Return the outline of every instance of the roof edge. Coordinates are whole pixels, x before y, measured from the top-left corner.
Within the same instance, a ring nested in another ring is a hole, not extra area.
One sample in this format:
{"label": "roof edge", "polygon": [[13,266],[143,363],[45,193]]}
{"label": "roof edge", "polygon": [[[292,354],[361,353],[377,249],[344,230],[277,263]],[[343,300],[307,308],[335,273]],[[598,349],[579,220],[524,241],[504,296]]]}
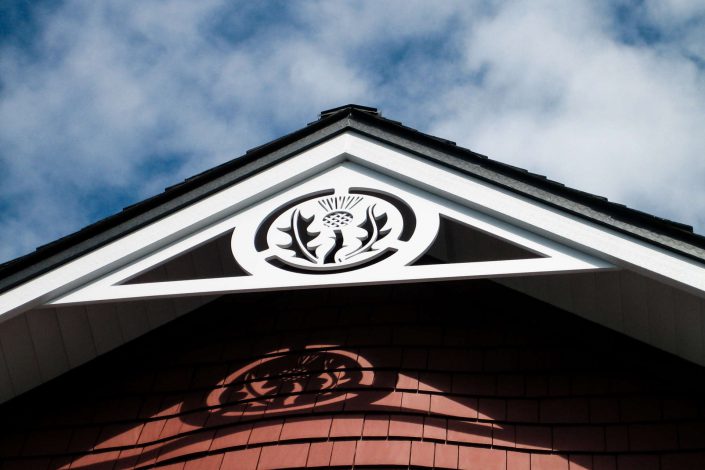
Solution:
{"label": "roof edge", "polygon": [[0,265],[0,294],[52,269],[62,263],[70,261],[89,251],[111,242],[129,232],[143,227],[223,188],[305,150],[344,131],[349,125],[346,119],[356,108],[346,107],[340,111],[320,119],[303,128],[262,145],[249,149],[242,155],[166,188],[163,192],[126,207],[118,212],[47,244],[40,246],[34,251],[4,263]]}
{"label": "roof edge", "polygon": [[609,201],[605,198],[571,188],[525,170],[493,160],[472,150],[457,146],[454,142],[417,131],[398,122],[383,118],[376,108],[351,104],[321,111],[320,118],[303,128],[247,151],[241,156],[198,174],[168,188],[163,192],[128,207],[80,230],[41,247],[30,253],[0,265],[0,293],[10,289],[50,270],[62,263],[69,261],[172,213],[194,202],[286,159],[347,130],[352,130],[463,173],[549,205],[701,262],[705,262],[705,237],[694,233],[689,226],[670,221]]}

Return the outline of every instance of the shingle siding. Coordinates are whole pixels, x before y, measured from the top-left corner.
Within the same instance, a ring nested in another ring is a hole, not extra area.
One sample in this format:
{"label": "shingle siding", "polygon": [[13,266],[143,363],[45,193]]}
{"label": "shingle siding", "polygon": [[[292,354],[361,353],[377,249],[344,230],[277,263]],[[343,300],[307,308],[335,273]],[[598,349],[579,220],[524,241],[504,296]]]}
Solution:
{"label": "shingle siding", "polygon": [[174,468],[239,468],[367,467],[486,469],[705,469],[705,373],[696,366],[485,280],[470,282],[319,290],[225,297],[0,407],[2,468],[127,468],[155,466]]}

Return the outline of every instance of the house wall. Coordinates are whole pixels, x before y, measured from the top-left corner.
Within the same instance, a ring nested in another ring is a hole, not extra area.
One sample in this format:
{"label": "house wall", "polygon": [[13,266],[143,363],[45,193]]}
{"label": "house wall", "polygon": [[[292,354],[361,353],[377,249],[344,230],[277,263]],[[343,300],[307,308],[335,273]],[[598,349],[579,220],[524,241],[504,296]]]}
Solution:
{"label": "house wall", "polygon": [[595,469],[705,469],[705,376],[704,369],[488,281],[320,290],[231,296],[222,298],[0,407],[2,470],[39,468],[114,469],[152,467],[183,469],[254,469],[324,467],[365,467],[558,470]]}

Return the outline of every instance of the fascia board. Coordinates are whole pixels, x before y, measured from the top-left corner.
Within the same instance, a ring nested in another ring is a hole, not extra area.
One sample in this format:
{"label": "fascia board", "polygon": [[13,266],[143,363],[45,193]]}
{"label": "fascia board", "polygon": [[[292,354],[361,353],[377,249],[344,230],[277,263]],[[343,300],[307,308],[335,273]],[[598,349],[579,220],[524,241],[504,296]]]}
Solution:
{"label": "fascia board", "polygon": [[205,228],[226,217],[346,159],[454,202],[489,214],[497,218],[612,263],[662,279],[702,295],[705,291],[705,269],[703,265],[569,214],[468,176],[356,133],[347,132],[339,135],[193,204],[124,237],[28,282],[2,295],[0,316],[7,318],[17,312],[48,302],[168,244]]}
{"label": "fascia board", "polygon": [[[617,204],[609,203],[598,196],[570,188],[516,167],[512,167],[446,141],[419,132],[408,128],[403,128],[406,133],[413,133],[406,136],[391,129],[383,129],[377,124],[364,117],[350,121],[350,127],[361,134],[417,155],[448,168],[476,177],[489,183],[509,190],[515,193],[578,216],[583,219],[661,247],[699,262],[705,262],[705,237],[690,232],[681,234],[686,238],[677,237],[677,222],[665,221],[667,226],[656,228],[623,220],[620,216],[611,214],[610,210],[619,209],[635,217],[646,217],[655,221],[660,218]],[[579,202],[587,198],[595,202],[603,202],[612,208],[601,209]],[[415,134],[424,138],[414,138]]]}
{"label": "fascia board", "polygon": [[290,158],[267,169],[158,220],[78,258],[37,277],[0,295],[0,321],[10,318],[16,313],[43,304],[80,286],[138,259],[147,254],[208,226],[258,201],[274,194],[286,187],[296,184],[316,173],[343,160],[349,135],[339,134],[303,152],[296,158]]}
{"label": "fascia board", "polygon": [[663,281],[701,296],[705,296],[705,264],[595,223],[483,181],[462,174],[366,136],[356,135],[349,145],[351,160],[360,162],[375,170],[468,207],[474,208],[560,243],[603,259],[616,265]]}
{"label": "fascia board", "polygon": [[[129,207],[118,213],[67,237],[72,238],[87,230],[93,230],[115,218],[122,219],[119,223],[112,225],[53,254],[48,255],[22,269],[3,276],[0,280],[0,294],[85,254],[149,224],[195,202],[232,185],[340,134],[350,128],[351,122],[350,118],[328,117],[324,127],[313,125],[264,145],[247,151],[243,156],[188,179],[184,183],[178,184],[153,197]],[[44,253],[45,249],[40,247],[39,252]],[[35,254],[31,254],[26,257],[31,258]]]}

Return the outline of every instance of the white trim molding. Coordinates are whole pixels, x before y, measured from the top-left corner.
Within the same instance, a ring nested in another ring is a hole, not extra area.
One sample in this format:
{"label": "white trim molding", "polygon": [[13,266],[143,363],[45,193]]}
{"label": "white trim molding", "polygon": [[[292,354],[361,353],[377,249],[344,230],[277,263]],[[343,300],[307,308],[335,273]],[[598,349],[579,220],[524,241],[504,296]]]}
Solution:
{"label": "white trim molding", "polygon": [[[556,243],[466,207],[442,199],[351,162],[343,162],[306,181],[261,202],[201,232],[169,246],[141,260],[51,302],[54,306],[81,303],[227,293],[236,292],[423,281],[587,271],[612,268],[611,264]],[[374,250],[381,255],[391,247],[394,252],[380,260],[368,257],[370,264],[359,266],[343,264],[348,270],[341,272],[320,270],[313,265],[309,272],[291,271],[272,264],[273,249],[256,250],[255,236],[269,215],[292,201],[306,200],[309,195],[325,193],[336,194],[355,194],[355,190],[374,191],[403,201],[415,214],[414,230],[407,241],[398,239],[403,222],[401,214],[392,214],[378,230],[384,231],[388,224],[388,236],[394,239],[386,245]],[[414,262],[424,255],[436,238],[441,217],[460,223],[537,254],[536,258],[493,261],[452,263],[415,266]],[[232,254],[249,275],[223,278],[129,284],[123,282],[163,263],[204,242],[229,231],[233,231]]]}
{"label": "white trim molding", "polygon": [[[355,133],[347,131],[206,198],[0,295],[0,320],[35,307],[116,300],[339,285],[511,276],[624,268],[705,297],[705,265],[479,180]],[[421,219],[411,240],[387,246],[395,253],[372,264],[364,264],[354,269],[311,274],[284,270],[270,265],[261,253],[244,249],[251,240],[238,238],[243,234],[250,237],[266,215],[292,201],[328,190],[341,194],[352,188],[365,188],[391,195],[411,206]],[[412,264],[435,238],[439,215],[540,254],[542,258],[416,266]],[[235,234],[233,244],[238,261],[251,276],[126,285],[121,282],[233,229]]]}

